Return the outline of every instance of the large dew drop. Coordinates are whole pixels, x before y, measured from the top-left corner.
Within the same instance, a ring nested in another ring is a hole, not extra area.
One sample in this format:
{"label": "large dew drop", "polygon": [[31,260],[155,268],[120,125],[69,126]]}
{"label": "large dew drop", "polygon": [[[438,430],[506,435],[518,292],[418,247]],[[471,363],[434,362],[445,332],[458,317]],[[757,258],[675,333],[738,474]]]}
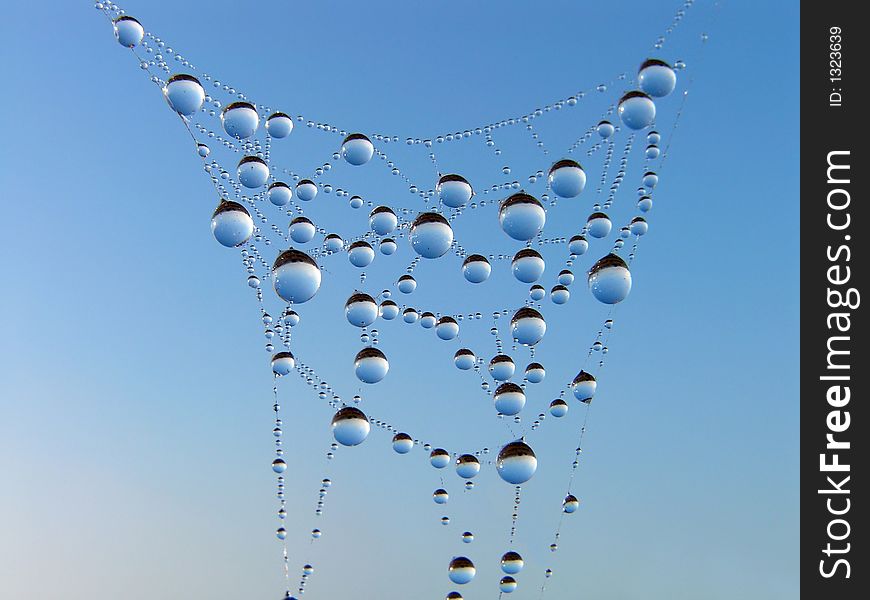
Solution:
{"label": "large dew drop", "polygon": [[586,227],[589,235],[595,238],[604,238],[609,234],[612,228],[612,223],[609,217],[604,212],[594,212],[588,216]]}
{"label": "large dew drop", "polygon": [[494,380],[502,382],[509,380],[515,374],[515,364],[511,357],[500,353],[492,358],[488,366],[489,371]]}
{"label": "large dew drop", "polygon": [[445,217],[438,213],[430,212],[423,212],[415,219],[410,230],[410,240],[412,247],[416,253],[425,258],[433,259],[443,256],[450,248],[453,242],[453,231]]}
{"label": "large dew drop", "polygon": [[545,262],[540,253],[533,249],[529,248],[525,248],[516,253],[511,264],[513,275],[519,281],[525,283],[533,283],[539,280],[545,270]]}
{"label": "large dew drop", "polygon": [[459,476],[465,479],[470,479],[476,476],[480,470],[480,465],[479,461],[475,456],[468,454],[463,454],[457,458],[456,465],[456,471]]}
{"label": "large dew drop", "polygon": [[222,200],[214,212],[211,221],[211,230],[216,240],[225,247],[236,247],[246,242],[253,235],[254,225],[253,220],[245,207],[233,201]]}
{"label": "large dew drop", "polygon": [[369,243],[362,240],[360,240],[351,244],[348,249],[348,258],[351,264],[359,268],[363,268],[369,266],[373,261],[375,257],[375,251]]}
{"label": "large dew drop", "polygon": [[310,242],[316,233],[316,228],[312,221],[306,217],[299,216],[293,219],[290,224],[289,231],[289,235],[294,242],[302,244]]}
{"label": "large dew drop", "polygon": [[476,358],[474,354],[470,349],[462,348],[455,353],[454,358],[454,363],[457,368],[461,370],[469,370],[473,368],[476,361]]}
{"label": "large dew drop", "polygon": [[338,443],[347,446],[355,446],[363,442],[370,432],[370,425],[368,420],[364,413],[355,407],[344,407],[337,411],[334,416],[331,423],[333,436]]}
{"label": "large dew drop", "polygon": [[275,112],[268,117],[265,123],[265,127],[269,135],[274,138],[278,139],[287,137],[293,131],[293,121],[291,117],[281,112]]}
{"label": "large dew drop", "polygon": [[354,367],[355,373],[358,379],[365,383],[373,384],[382,381],[389,371],[389,363],[384,353],[374,347],[368,347],[363,349],[355,356]]}
{"label": "large dew drop", "polygon": [[483,256],[479,254],[472,254],[465,259],[462,266],[462,271],[466,280],[472,283],[481,283],[487,280],[491,273],[491,266],[488,260]]}
{"label": "large dew drop", "polygon": [[451,208],[459,208],[465,205],[474,195],[472,187],[464,177],[456,174],[449,174],[441,176],[436,186],[436,190],[443,204]]}
{"label": "large dew drop", "polygon": [[672,67],[665,62],[657,59],[649,59],[640,65],[638,73],[637,80],[641,90],[653,97],[663,97],[672,93],[676,85],[676,74]]}
{"label": "large dew drop", "polygon": [[496,465],[499,476],[508,483],[515,485],[524,483],[531,479],[537,468],[537,459],[532,449],[522,441],[515,441],[504,446],[499,453]]}
{"label": "large dew drop", "polygon": [[619,103],[617,111],[622,121],[629,129],[636,130],[641,130],[651,125],[655,119],[656,111],[655,105],[651,98],[643,92],[639,91],[631,91],[623,96]]}
{"label": "large dew drop", "polygon": [[269,177],[269,168],[264,160],[256,156],[245,156],[239,161],[237,172],[240,183],[247,188],[254,189],[262,187],[267,181]]}
{"label": "large dew drop", "polygon": [[224,108],[221,114],[221,120],[223,127],[227,134],[236,139],[245,139],[254,135],[259,125],[259,116],[255,107],[251,103],[239,101],[231,103]]}
{"label": "large dew drop", "polygon": [[198,112],[202,106],[205,99],[205,93],[203,88],[198,79],[192,75],[184,74],[176,74],[169,78],[163,89],[164,96],[171,108],[181,115],[186,117],[190,117]]}
{"label": "large dew drop", "polygon": [[499,211],[499,222],[502,228],[511,238],[521,241],[530,241],[542,231],[546,221],[546,214],[542,205],[538,199],[524,192],[519,192],[509,197],[501,203]]}
{"label": "large dew drop", "polygon": [[144,36],[144,29],[140,22],[136,19],[127,15],[123,15],[116,18],[113,23],[114,32],[117,40],[122,46],[129,48],[133,48],[137,46],[141,43]]}
{"label": "large dew drop", "polygon": [[456,584],[461,585],[469,583],[474,577],[476,573],[476,569],[472,561],[466,557],[461,556],[452,559],[448,568],[448,576],[451,581]]}
{"label": "large dew drop", "polygon": [[277,375],[282,376],[286,375],[295,368],[295,357],[288,351],[283,351],[275,354],[271,361],[272,370]]}
{"label": "large dew drop", "polygon": [[367,136],[360,133],[355,133],[347,136],[344,141],[341,148],[341,155],[350,165],[359,166],[365,164],[370,161],[374,153],[374,146]]}
{"label": "large dew drop", "polygon": [[348,321],[351,325],[362,328],[367,327],[374,323],[379,313],[379,308],[373,297],[365,293],[358,292],[350,296],[345,305],[345,314]]}
{"label": "large dew drop", "polygon": [[575,397],[582,402],[589,403],[593,397],[597,387],[597,383],[594,376],[585,371],[581,370],[579,374],[574,379],[572,383],[572,390]]}
{"label": "large dew drop", "polygon": [[369,221],[372,231],[378,235],[383,236],[389,234],[396,229],[398,223],[398,219],[394,211],[390,208],[386,206],[379,206],[371,211]]}
{"label": "large dew drop", "polygon": [[307,254],[299,250],[291,248],[281,253],[276,259],[272,267],[273,285],[277,295],[287,303],[303,303],[309,300],[316,294],[320,287],[322,275],[317,263]]}
{"label": "large dew drop", "polygon": [[274,205],[279,207],[287,205],[292,200],[292,190],[285,182],[276,181],[269,186],[267,192],[270,202]]}
{"label": "large dew drop", "polygon": [[624,300],[628,295],[631,289],[632,283],[631,275],[627,265],[622,258],[614,254],[608,254],[593,265],[589,272],[588,283],[594,297],[601,302],[607,304],[616,304]]}
{"label": "large dew drop", "polygon": [[437,322],[435,326],[436,334],[440,339],[447,341],[455,339],[458,336],[460,329],[458,322],[453,317],[447,316],[442,316]]}
{"label": "large dew drop", "polygon": [[525,564],[520,554],[514,551],[508,551],[501,557],[501,567],[503,572],[510,575],[514,575],[520,572]]}
{"label": "large dew drop", "polygon": [[530,307],[523,307],[516,312],[511,321],[511,332],[514,339],[522,345],[532,346],[538,343],[543,337],[546,331],[546,323],[542,315],[536,310]]}
{"label": "large dew drop", "polygon": [[493,395],[494,406],[499,413],[504,415],[513,416],[519,414],[525,405],[526,399],[524,392],[520,386],[511,382],[501,383]]}
{"label": "large dew drop", "polygon": [[575,161],[568,159],[564,159],[553,164],[549,171],[548,180],[550,187],[557,196],[564,198],[572,198],[578,196],[584,189],[586,182],[586,175],[580,164]]}
{"label": "large dew drop", "polygon": [[399,454],[407,454],[413,449],[414,443],[412,438],[408,434],[402,433],[398,433],[393,437],[392,446],[394,451]]}

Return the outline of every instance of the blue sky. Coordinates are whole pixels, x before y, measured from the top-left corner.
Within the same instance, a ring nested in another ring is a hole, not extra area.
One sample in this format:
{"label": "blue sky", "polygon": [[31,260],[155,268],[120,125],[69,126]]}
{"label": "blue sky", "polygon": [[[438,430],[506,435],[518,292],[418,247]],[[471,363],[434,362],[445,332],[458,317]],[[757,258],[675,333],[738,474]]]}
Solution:
{"label": "blue sky", "polygon": [[[60,592],[70,598],[279,597],[283,590],[276,527],[268,366],[256,305],[236,252],[217,246],[207,228],[216,197],[183,128],[97,11],[86,2],[59,5],[37,19],[23,4],[10,5],[0,45],[6,60],[2,161],[7,236],[0,324],[0,464],[3,474],[0,592],[23,600]],[[797,7],[789,3],[727,2],[712,29],[702,63],[692,67],[711,7],[699,0],[659,55],[668,60],[684,59],[695,79],[633,268],[635,287],[618,314],[611,350],[592,412],[576,489],[584,505],[564,526],[559,553],[548,553],[582,412],[574,401],[568,423],[550,422],[535,447],[542,464],[522,500],[518,544],[528,563],[514,598],[534,598],[547,565],[555,570],[547,598],[794,598],[798,592],[798,70]],[[670,20],[677,3],[621,2],[384,4],[277,2],[247,6],[227,1],[178,3],[131,0],[124,7],[201,68],[239,87],[259,103],[363,132],[433,135],[520,113],[636,68]],[[317,570],[305,597],[442,597],[450,589],[445,572],[450,555],[468,551],[480,568],[465,597],[494,597],[498,557],[506,548],[513,491],[485,469],[477,489],[466,495],[448,472],[450,527],[437,524],[443,510],[428,499],[441,480],[417,449],[409,458],[393,454],[383,431],[327,464],[329,410],[295,378],[281,388],[292,468],[288,481],[292,567],[309,560]],[[392,368],[387,380],[365,391],[363,407],[455,452],[509,440],[471,374],[457,372],[448,359],[459,346],[397,321],[377,325]],[[522,130],[495,135],[505,154],[497,158],[481,141],[439,149],[440,165],[483,182],[502,181],[502,162],[521,180],[530,168],[547,168],[612,99],[594,96],[539,127],[553,154],[544,158]],[[333,257],[321,291],[294,336],[295,349],[347,398],[358,389],[349,366],[360,342],[339,311],[359,275],[342,257]],[[577,369],[605,310],[588,296],[580,273],[609,246],[599,241],[577,266],[571,301],[560,313],[547,303],[549,331],[539,354],[549,379],[529,393],[529,411],[539,412]],[[460,278],[458,258],[448,257],[418,267],[419,290],[401,302],[447,312],[515,307],[525,296],[499,261],[490,286],[474,289]],[[420,208],[403,183],[377,161],[357,171],[338,163],[332,175],[337,184],[377,203]],[[275,148],[276,163],[307,173],[329,157],[341,139],[300,128]],[[457,239],[472,251],[516,252],[483,209],[478,220],[457,227]],[[589,159],[590,185],[575,202],[561,201],[553,234],[575,233],[593,204],[600,157]],[[323,194],[312,203],[311,214],[351,231],[363,229],[367,212]],[[378,292],[412,257],[405,241],[398,256],[376,258],[365,290]],[[414,180],[434,176],[424,153],[400,144],[384,148]],[[321,477],[333,478],[317,545],[306,541]],[[487,357],[494,351],[486,320],[463,324],[463,341]],[[613,214],[618,226],[633,215],[636,169],[621,189]],[[563,264],[564,250],[548,249],[548,285]],[[662,100],[659,113],[670,122],[679,99]],[[464,529],[476,532],[471,547],[458,543]]]}

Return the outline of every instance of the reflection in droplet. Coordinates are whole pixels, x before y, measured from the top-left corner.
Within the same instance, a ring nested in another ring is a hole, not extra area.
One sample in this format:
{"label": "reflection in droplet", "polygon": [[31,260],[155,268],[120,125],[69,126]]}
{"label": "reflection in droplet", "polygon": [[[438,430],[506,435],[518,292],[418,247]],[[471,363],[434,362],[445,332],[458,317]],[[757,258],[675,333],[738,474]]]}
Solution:
{"label": "reflection in droplet", "polygon": [[491,265],[485,257],[479,254],[471,254],[464,261],[462,267],[463,274],[466,280],[472,283],[481,283],[487,280],[491,273]]}
{"label": "reflection in droplet", "polygon": [[499,453],[496,465],[499,476],[508,483],[518,485],[526,482],[531,479],[537,468],[537,458],[532,449],[522,441],[515,441],[504,446]]}
{"label": "reflection in droplet", "polygon": [[221,120],[223,127],[227,134],[236,139],[245,139],[254,135],[259,125],[259,116],[254,105],[248,102],[238,101],[226,106],[221,113]]}
{"label": "reflection in droplet", "polygon": [[225,247],[236,247],[246,242],[253,235],[254,225],[249,213],[242,205],[232,201],[222,200],[214,212],[211,221],[211,230],[216,240]]}
{"label": "reflection in droplet", "polygon": [[205,93],[203,88],[198,79],[192,75],[184,74],[176,74],[169,78],[163,89],[164,96],[172,109],[176,111],[180,115],[188,117],[197,113],[202,106],[205,99]]}
{"label": "reflection in droplet", "polygon": [[546,331],[546,323],[542,315],[535,309],[528,307],[523,307],[516,312],[511,320],[511,327],[512,337],[518,342],[523,345],[531,346],[537,344],[543,337]]}
{"label": "reflection in droplet", "polygon": [[408,434],[402,433],[398,433],[393,437],[392,446],[395,452],[399,454],[406,454],[412,450],[414,444],[412,439]]}
{"label": "reflection in droplet", "polygon": [[568,413],[569,407],[565,401],[561,399],[556,399],[551,402],[549,409],[550,414],[555,417],[558,418],[564,417]]}
{"label": "reflection in droplet", "polygon": [[359,351],[355,358],[354,365],[355,373],[358,379],[365,383],[373,384],[382,381],[389,371],[389,364],[385,355],[378,349],[374,347],[367,347]]}
{"label": "reflection in droplet", "polygon": [[510,575],[514,575],[520,572],[524,566],[524,562],[520,554],[514,551],[508,551],[501,557],[501,567],[503,572]]}
{"label": "reflection in droplet", "polygon": [[411,244],[415,252],[425,258],[434,259],[442,256],[450,249],[453,242],[453,231],[447,220],[440,214],[432,212],[423,212],[415,219],[411,227],[409,236]]}
{"label": "reflection in droplet", "polygon": [[127,15],[123,15],[116,18],[113,22],[115,36],[118,42],[123,46],[129,48],[133,48],[137,46],[141,43],[144,36],[144,29],[140,22],[136,19]]}
{"label": "reflection in droplet", "polygon": [[293,129],[293,121],[291,117],[281,112],[275,112],[268,117],[265,123],[265,127],[269,135],[274,138],[279,139],[289,136]]}
{"label": "reflection in droplet", "polygon": [[295,359],[290,351],[283,351],[275,354],[272,359],[271,362],[272,369],[274,373],[281,376],[286,375],[295,367]]}
{"label": "reflection in droplet", "polygon": [[459,476],[465,479],[470,479],[476,476],[480,470],[480,464],[478,460],[475,456],[468,454],[463,454],[457,458],[456,465],[456,471]]}
{"label": "reflection in droplet", "polygon": [[572,390],[576,399],[588,403],[593,397],[596,391],[597,383],[594,376],[585,371],[581,370],[579,374],[574,379],[572,383]]}
{"label": "reflection in droplet", "polygon": [[370,425],[368,420],[364,413],[355,407],[344,407],[337,411],[332,420],[332,430],[335,440],[339,443],[346,446],[354,446],[364,442],[370,431]]}
{"label": "reflection in droplet", "polygon": [[311,299],[318,292],[321,282],[321,272],[316,262],[304,252],[291,248],[281,253],[275,261],[272,268],[273,286],[278,296],[288,303],[303,303]]}
{"label": "reflection in droplet", "polygon": [[513,274],[516,279],[524,283],[532,283],[540,279],[545,270],[545,262],[540,253],[531,248],[524,248],[517,252],[512,261],[511,265]]}
{"label": "reflection in droplet", "polygon": [[549,171],[548,180],[550,187],[557,196],[564,198],[572,198],[578,196],[584,189],[586,182],[586,175],[580,164],[573,160],[567,159],[563,159],[553,164]]}
{"label": "reflection in droplet", "polygon": [[531,240],[540,233],[546,223],[546,214],[542,205],[538,199],[524,192],[519,192],[509,197],[501,203],[499,211],[499,221],[502,228],[511,238],[521,241]]}
{"label": "reflection in droplet", "polygon": [[589,272],[588,283],[594,297],[604,304],[615,304],[624,300],[630,292],[632,283],[631,274],[625,261],[616,254],[608,254],[593,265]]}
{"label": "reflection in droplet", "polygon": [[302,179],[296,185],[296,194],[299,199],[307,202],[313,200],[317,194],[318,190],[317,185],[312,181],[308,179]]}
{"label": "reflection in droplet", "polygon": [[449,565],[448,572],[449,579],[454,583],[460,585],[469,583],[474,578],[476,571],[474,564],[470,559],[461,556],[452,559]]}
{"label": "reflection in droplet", "polygon": [[398,224],[398,219],[394,211],[390,208],[386,206],[378,206],[371,211],[369,221],[370,227],[374,233],[380,236],[388,235],[395,230]]}
{"label": "reflection in droplet", "polygon": [[292,200],[292,190],[285,182],[276,181],[269,186],[267,193],[270,201],[273,205],[281,207],[286,205]]}
{"label": "reflection in droplet", "polygon": [[436,186],[436,192],[439,196],[443,204],[451,208],[459,208],[465,205],[474,195],[473,189],[467,180],[461,176],[456,174],[449,174],[441,176]]}
{"label": "reflection in droplet", "polygon": [[348,258],[351,264],[359,268],[363,268],[369,266],[375,258],[375,251],[368,242],[360,240],[351,244],[348,249]]}
{"label": "reflection in droplet", "polygon": [[638,84],[643,91],[653,97],[663,97],[668,95],[675,89],[676,83],[676,74],[672,68],[666,62],[656,59],[648,59],[642,63],[639,69],[637,79]]}
{"label": "reflection in droplet", "polygon": [[372,296],[365,293],[357,292],[350,296],[345,305],[345,314],[349,323],[357,327],[367,327],[375,322],[379,312],[377,304]]}
{"label": "reflection in droplet", "polygon": [[262,187],[268,179],[269,175],[269,168],[264,160],[256,156],[245,156],[239,161],[237,173],[240,183],[247,188],[252,189]]}
{"label": "reflection in droplet", "polygon": [[316,228],[312,222],[306,217],[300,216],[293,219],[290,224],[289,231],[289,235],[294,242],[302,244],[310,242],[316,233]]}
{"label": "reflection in droplet", "polygon": [[473,352],[466,348],[462,348],[455,353],[454,358],[454,365],[461,370],[470,370],[475,365],[476,358]]}
{"label": "reflection in droplet", "polygon": [[372,143],[367,136],[360,133],[355,133],[347,136],[344,141],[341,148],[341,155],[350,165],[359,166],[365,164],[370,161],[374,153],[374,148]]}
{"label": "reflection in droplet", "polygon": [[505,415],[512,416],[519,414],[525,405],[526,401],[526,396],[520,385],[510,382],[500,384],[493,395],[494,406],[498,412]]}
{"label": "reflection in droplet", "polygon": [[629,129],[636,130],[644,129],[652,124],[655,119],[656,111],[655,104],[649,96],[643,92],[639,91],[631,91],[623,96],[619,102],[617,111],[622,121]]}

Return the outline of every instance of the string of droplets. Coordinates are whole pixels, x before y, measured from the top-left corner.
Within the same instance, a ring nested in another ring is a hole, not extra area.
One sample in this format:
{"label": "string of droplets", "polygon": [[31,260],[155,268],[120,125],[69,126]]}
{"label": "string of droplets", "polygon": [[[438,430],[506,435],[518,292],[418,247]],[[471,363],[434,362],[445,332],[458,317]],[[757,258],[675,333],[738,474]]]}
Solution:
{"label": "string of droplets", "polygon": [[[229,180],[233,188],[233,195],[246,201],[249,205],[253,207],[255,213],[262,223],[268,222],[266,216],[262,214],[254,203],[263,200],[265,195],[262,192],[250,197],[245,196],[238,182],[233,181],[227,170],[223,169],[220,172],[220,179]],[[264,156],[268,161],[269,151],[269,146],[271,139],[267,136],[265,151],[259,146],[259,141],[252,144],[246,143],[240,148],[230,140],[224,140],[224,145],[236,153],[255,154],[253,155]],[[268,270],[269,266],[267,262],[261,256],[254,243],[250,243],[250,247],[256,261],[263,266],[266,271],[265,279],[270,279],[270,274]],[[225,197],[229,195],[227,190],[214,175],[211,176],[216,188],[221,195],[221,197]],[[461,137],[459,134],[453,135],[449,134],[442,139],[436,139],[437,144],[446,141],[452,141],[455,139],[462,139],[472,136],[463,134]],[[602,178],[602,183],[606,175],[607,167],[609,167],[609,161],[612,156],[613,150],[613,141],[606,145],[608,149],[608,153],[607,160]],[[271,241],[267,235],[263,235],[261,232],[257,231],[257,235],[253,239],[257,242],[261,242],[267,245],[271,245]],[[344,134],[345,132],[338,130],[334,127],[318,124],[316,124],[317,129]],[[509,184],[502,184],[503,187],[499,187],[493,186],[493,191],[500,189],[517,189],[518,185],[515,181]],[[549,242],[556,243],[560,241],[564,244],[564,239],[559,238],[555,238],[548,240],[541,238],[539,241],[539,246]],[[607,203],[605,201],[605,208],[609,208],[609,204],[615,195],[617,185],[619,184],[615,182],[614,187],[611,188],[611,193]],[[156,64],[143,67],[148,71],[150,66],[156,66],[163,69],[168,73],[170,71],[166,68],[166,64],[159,60]],[[547,151],[544,147],[542,142],[538,140],[537,134],[533,133],[531,138],[537,141],[538,147],[543,148],[546,155]],[[496,124],[496,128],[503,126],[512,125],[516,124],[513,119],[506,122]],[[458,249],[457,255],[462,256],[466,254],[459,244],[454,244],[454,248]],[[424,194],[427,202],[434,197],[434,192],[430,190]],[[399,174],[397,169],[391,161],[386,162],[394,174]],[[220,167],[215,161],[207,165],[207,171],[216,168]],[[304,586],[304,576],[311,573],[306,573],[305,567],[303,570],[303,579],[299,591],[301,595]],[[158,78],[152,77],[152,81],[162,87],[165,83]],[[433,163],[437,169],[437,162],[434,151],[429,155]],[[542,171],[538,170],[534,175],[530,176],[530,179],[534,178],[537,179],[543,175]],[[159,39],[149,35],[149,38],[153,40],[160,48],[162,43]],[[259,285],[251,285],[257,288],[258,299],[262,302],[262,294],[259,289]],[[514,517],[514,521],[511,534],[512,541],[515,528],[517,515],[515,512]],[[110,4],[107,9],[105,5],[102,6],[98,5],[98,8],[104,8],[104,10],[112,10],[115,6]],[[410,221],[405,221],[401,225],[403,229],[410,227]],[[283,478],[279,482],[279,493],[283,493]],[[376,135],[375,139],[381,141],[398,141],[395,139],[382,139]],[[595,149],[606,146],[600,143],[590,150],[590,155]],[[426,147],[426,140],[419,142],[415,140],[408,142],[412,144],[423,143]],[[234,89],[224,86],[225,92],[234,93]],[[625,152],[627,156],[628,150],[631,146],[631,141],[628,141]],[[185,66],[189,66],[188,62],[182,59],[177,59]],[[289,333],[285,341],[285,346],[289,348]],[[322,188],[329,193],[328,184],[323,184]],[[386,155],[380,153],[379,157],[386,161]],[[517,506],[519,502],[519,486],[517,489]],[[188,130],[195,141],[196,138],[188,126]],[[605,86],[601,85],[598,90],[604,92]],[[529,124],[526,130],[533,131],[533,127]],[[408,270],[410,274],[413,270],[414,262]],[[682,18],[682,14],[678,10],[678,15],[679,19],[675,19],[675,21]],[[535,114],[531,116],[528,116],[528,120],[540,115]],[[384,425],[389,430],[395,430],[392,426]],[[662,40],[656,44],[658,48],[664,42]],[[280,235],[280,231],[273,226],[273,230]],[[581,140],[589,139],[589,135],[585,135]],[[505,166],[505,174],[509,174],[509,169]],[[252,273],[249,277],[249,284],[251,284],[251,277],[255,277]],[[568,151],[570,152],[576,148],[577,143]],[[276,422],[280,424],[280,419],[276,416]],[[260,107],[268,112],[268,107]],[[630,262],[634,255],[634,251],[630,256]],[[300,214],[302,209],[296,205]],[[239,98],[243,100],[243,95],[239,94]],[[275,405],[277,414],[277,396]],[[285,564],[287,554],[285,546]],[[500,345],[497,340],[497,351]],[[330,252],[323,255],[329,257]],[[120,11],[115,10],[117,14],[121,14]],[[634,248],[636,249],[637,244],[635,241]],[[140,64],[144,64],[144,61],[140,61]],[[313,126],[309,121],[309,127]],[[367,338],[366,333],[362,337]],[[689,1],[686,6],[691,5]],[[502,313],[508,314],[506,310]],[[377,424],[383,422],[375,421]],[[600,366],[603,367],[603,360]],[[557,105],[557,109],[562,107]],[[618,176],[620,181],[622,176]],[[410,184],[410,179],[406,181]],[[585,431],[585,424],[584,427],[582,431]],[[278,452],[279,457],[282,453]],[[212,116],[215,116],[212,110]],[[475,369],[479,372],[479,368]],[[217,138],[220,142],[220,137]],[[619,244],[619,239],[616,243]],[[249,264],[249,269],[252,267]],[[185,123],[187,126],[187,119]],[[364,281],[364,274],[362,278]],[[280,451],[280,444],[278,444]],[[210,134],[213,132],[207,132]],[[475,366],[479,367],[479,364]],[[520,120],[523,121],[522,117]]]}

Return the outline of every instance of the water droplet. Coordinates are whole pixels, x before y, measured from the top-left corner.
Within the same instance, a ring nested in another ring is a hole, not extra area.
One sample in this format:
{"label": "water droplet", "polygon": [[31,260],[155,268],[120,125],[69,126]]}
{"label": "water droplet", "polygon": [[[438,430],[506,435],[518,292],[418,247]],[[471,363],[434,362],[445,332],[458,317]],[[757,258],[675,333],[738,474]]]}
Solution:
{"label": "water droplet", "polygon": [[408,434],[402,433],[398,433],[393,437],[392,446],[395,452],[399,454],[406,454],[412,450],[414,444],[412,438]]}
{"label": "water droplet", "polygon": [[116,18],[113,23],[114,33],[117,40],[122,46],[129,48],[133,48],[137,46],[141,43],[144,36],[144,29],[140,22],[136,19],[127,15],[123,15]]}
{"label": "water droplet", "polygon": [[466,179],[459,175],[455,174],[449,174],[441,177],[436,186],[436,191],[444,205],[453,208],[460,208],[470,201],[474,194],[472,187]]}
{"label": "water droplet", "polygon": [[479,254],[472,254],[465,259],[462,266],[462,271],[466,280],[472,283],[481,283],[485,281],[489,278],[492,269],[490,264],[486,258]]}
{"label": "water droplet", "polygon": [[303,303],[311,299],[318,292],[321,282],[321,272],[316,262],[304,252],[291,248],[281,253],[276,259],[272,267],[273,285],[278,296],[288,303]]}
{"label": "water droplet", "polygon": [[364,413],[355,407],[344,407],[337,411],[334,416],[331,424],[334,437],[337,442],[345,446],[354,446],[364,442],[370,431],[370,425],[368,420]]}
{"label": "water droplet", "polygon": [[494,406],[499,413],[510,416],[516,415],[520,413],[525,405],[526,401],[526,396],[520,385],[510,382],[500,384],[493,395]]}
{"label": "water droplet", "polygon": [[533,249],[529,248],[525,248],[516,253],[511,264],[513,275],[519,281],[525,283],[532,283],[540,279],[545,270],[545,262],[540,253]]}
{"label": "water droplet", "polygon": [[310,242],[316,233],[316,228],[314,225],[308,218],[300,216],[293,219],[290,224],[289,231],[289,235],[294,242],[302,244]]}
{"label": "water droplet", "polygon": [[216,240],[225,247],[236,247],[246,242],[253,235],[254,224],[249,212],[241,205],[232,201],[222,200],[214,212],[211,221],[211,229]]}
{"label": "water droplet", "polygon": [[617,111],[622,121],[629,129],[636,130],[641,130],[651,125],[655,119],[656,111],[655,104],[649,96],[643,92],[639,91],[631,91],[623,96],[619,102]]}
{"label": "water droplet", "polygon": [[615,254],[608,254],[593,265],[589,272],[588,283],[594,297],[604,304],[615,304],[624,300],[630,292],[632,283],[630,271],[624,260]]}
{"label": "water droplet", "polygon": [[448,576],[451,581],[456,584],[461,585],[469,583],[474,577],[476,573],[475,567],[472,561],[465,557],[460,556],[452,559],[449,565],[448,572]]}
{"label": "water droplet", "polygon": [[579,195],[584,189],[586,182],[586,175],[580,164],[575,161],[568,159],[558,161],[549,169],[548,182],[550,187],[557,196],[564,198],[573,198]]}
{"label": "water droplet", "polygon": [[272,357],[271,362],[272,369],[275,374],[283,376],[288,374],[291,370],[295,368],[295,359],[290,351],[283,351],[277,353]]}
{"label": "water droplet", "polygon": [[360,133],[355,133],[347,136],[344,141],[341,148],[341,155],[350,165],[359,166],[365,164],[370,161],[374,153],[374,146],[367,136]]}
{"label": "water droplet", "polygon": [[538,199],[524,192],[517,192],[502,202],[499,211],[499,221],[502,228],[511,238],[521,241],[529,241],[539,234],[545,225],[546,214],[542,205]]}
{"label": "water droplet", "polygon": [[582,369],[572,382],[572,390],[576,399],[588,403],[593,397],[596,391],[597,383],[594,377]]}
{"label": "water droplet", "polygon": [[648,59],[642,63],[639,69],[637,78],[638,84],[643,91],[653,97],[664,97],[672,93],[676,85],[676,74],[672,68],[666,62],[656,59]]}
{"label": "water droplet", "polygon": [[384,379],[389,370],[389,364],[387,358],[379,349],[372,347],[367,347],[359,351],[356,356],[354,362],[354,369],[357,377],[361,382],[372,384],[379,382]]}
{"label": "water droplet", "polygon": [[526,482],[531,479],[537,468],[537,459],[531,447],[521,441],[515,441],[504,446],[499,453],[496,465],[499,476],[508,483],[518,485]]}
{"label": "water droplet", "polygon": [[184,74],[177,74],[170,77],[163,89],[164,96],[172,109],[183,116],[189,117],[197,113],[200,109],[205,99],[205,93],[203,88],[198,79],[192,75]]}
{"label": "water droplet", "polygon": [[254,135],[259,125],[259,116],[254,106],[249,102],[238,101],[230,104],[225,107],[221,113],[221,120],[223,127],[227,134],[236,139],[245,139]]}
{"label": "water droplet", "polygon": [[532,346],[538,343],[543,337],[546,331],[546,323],[542,315],[535,309],[528,307],[523,307],[516,312],[511,320],[511,327],[512,337],[521,344],[528,346]]}
{"label": "water droplet", "polygon": [[265,127],[270,136],[274,138],[279,139],[289,136],[293,129],[293,121],[291,117],[281,112],[275,112],[266,119]]}
{"label": "water droplet", "polygon": [[410,230],[410,242],[415,252],[425,258],[433,259],[443,256],[451,247],[453,240],[453,231],[447,220],[440,214],[432,212],[423,212],[415,219]]}

